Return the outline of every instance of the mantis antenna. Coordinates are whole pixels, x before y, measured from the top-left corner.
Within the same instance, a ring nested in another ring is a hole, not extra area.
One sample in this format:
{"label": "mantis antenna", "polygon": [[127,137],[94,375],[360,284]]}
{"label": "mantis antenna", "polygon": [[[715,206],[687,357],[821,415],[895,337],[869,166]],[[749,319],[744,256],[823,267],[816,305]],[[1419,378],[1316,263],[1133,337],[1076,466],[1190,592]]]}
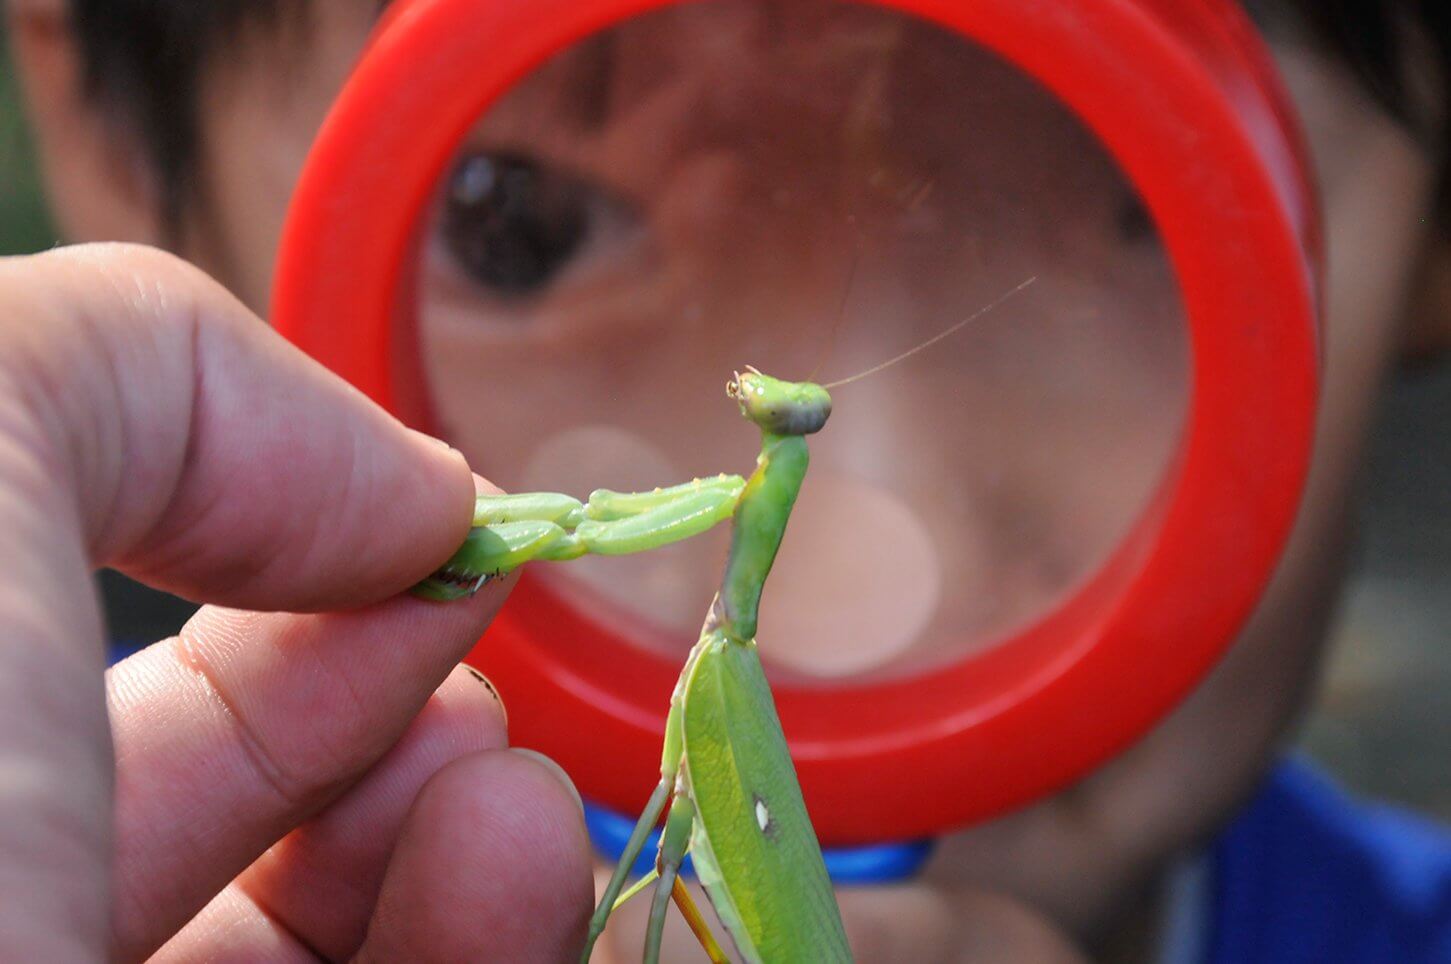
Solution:
{"label": "mantis antenna", "polygon": [[860,239],[853,246],[852,259],[846,276],[838,312],[825,344],[818,360],[807,380],[812,381],[829,358],[836,345],[845,320],[846,312],[853,289],[862,251]]}
{"label": "mantis antenna", "polygon": [[855,382],[885,370],[910,358],[920,352],[951,336],[964,327],[981,318],[1007,302],[1039,280],[1037,276],[1032,276],[993,302],[923,342],[884,362],[851,376],[822,386],[824,388],[830,390]]}

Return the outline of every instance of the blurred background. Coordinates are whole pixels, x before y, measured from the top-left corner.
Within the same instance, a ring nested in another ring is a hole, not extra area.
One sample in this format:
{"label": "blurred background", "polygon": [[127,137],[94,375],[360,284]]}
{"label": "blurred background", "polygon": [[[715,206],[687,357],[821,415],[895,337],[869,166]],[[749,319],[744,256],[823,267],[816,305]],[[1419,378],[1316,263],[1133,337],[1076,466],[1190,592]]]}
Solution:
{"label": "blurred background", "polygon": [[[1451,359],[1407,365],[1386,392],[1361,488],[1357,546],[1348,588],[1340,611],[1331,658],[1316,707],[1300,728],[1300,746],[1358,792],[1406,804],[1451,821],[1451,580]],[[16,91],[5,63],[0,58],[0,256],[42,250],[56,243],[34,175]],[[101,576],[113,638],[120,647],[133,648],[175,632],[192,610],[185,602],[138,587],[111,572]]]}

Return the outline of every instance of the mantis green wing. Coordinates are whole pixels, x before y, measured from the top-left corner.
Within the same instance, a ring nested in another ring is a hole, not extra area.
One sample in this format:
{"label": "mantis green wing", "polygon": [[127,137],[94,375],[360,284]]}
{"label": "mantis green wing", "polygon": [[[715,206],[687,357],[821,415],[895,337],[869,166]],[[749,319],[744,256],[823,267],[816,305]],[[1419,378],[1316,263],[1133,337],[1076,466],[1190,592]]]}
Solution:
{"label": "mantis green wing", "polygon": [[690,848],[696,871],[721,919],[748,960],[762,962],[850,962],[851,956],[832,888],[804,802],[754,641],[740,644],[717,632],[701,651],[686,688],[683,704],[684,766],[697,813]]}

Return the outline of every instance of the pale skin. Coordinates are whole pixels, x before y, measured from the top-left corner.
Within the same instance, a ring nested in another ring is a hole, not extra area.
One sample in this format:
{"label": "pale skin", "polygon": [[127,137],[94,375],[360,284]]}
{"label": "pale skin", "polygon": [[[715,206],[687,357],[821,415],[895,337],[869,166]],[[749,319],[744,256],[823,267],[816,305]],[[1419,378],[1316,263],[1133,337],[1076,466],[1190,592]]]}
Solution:
{"label": "pale skin", "polygon": [[[1169,860],[1213,834],[1259,779],[1309,696],[1338,582],[1351,484],[1377,388],[1411,329],[1422,351],[1443,351],[1448,340],[1445,251],[1429,244],[1433,160],[1368,100],[1341,69],[1292,34],[1274,38],[1319,168],[1330,242],[1325,384],[1321,439],[1305,509],[1280,574],[1227,661],[1190,700],[1135,747],[1064,793],[1018,814],[948,837],[922,878],[907,885],[844,891],[839,895],[847,932],[861,959],[965,960],[1078,960],[1091,948],[1098,960],[1141,961],[1152,947],[1159,913],[1158,882]],[[258,36],[205,76],[201,195],[188,210],[193,232],[176,248],[215,275],[255,310],[265,306],[277,232],[308,143],[364,40],[375,3],[323,0],[315,4],[315,30],[305,41]],[[52,197],[68,239],[120,238],[165,243],[144,156],[81,97],[75,52],[55,0],[11,0],[19,16],[11,33],[28,86]],[[840,273],[801,273],[795,296],[814,318],[835,318],[840,308]],[[584,367],[590,356],[503,328],[491,331],[502,352],[530,352],[543,362]],[[631,959],[638,952],[647,908],[627,905],[609,934]],[[695,425],[720,417],[720,401],[697,380],[679,394]],[[698,959],[699,949],[687,930],[667,928],[665,958]],[[768,199],[746,197],[729,207],[743,218]],[[869,454],[887,443],[864,428],[857,441]],[[815,364],[820,338],[803,349],[803,370]],[[559,390],[539,383],[542,413]],[[824,482],[831,462],[823,453],[813,478]],[[572,384],[583,384],[588,372],[562,369]],[[998,288],[1033,270],[991,279]],[[1028,490],[1038,481],[1025,468],[1019,482]],[[482,336],[464,331],[456,348]],[[1210,747],[1216,766],[1202,766]]]}

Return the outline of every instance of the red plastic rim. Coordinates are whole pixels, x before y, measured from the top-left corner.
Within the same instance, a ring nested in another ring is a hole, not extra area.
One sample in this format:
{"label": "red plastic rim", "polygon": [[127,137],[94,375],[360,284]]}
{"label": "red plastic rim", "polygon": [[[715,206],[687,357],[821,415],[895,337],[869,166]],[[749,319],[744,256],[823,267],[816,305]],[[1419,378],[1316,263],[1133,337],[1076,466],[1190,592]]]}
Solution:
{"label": "red plastic rim", "polygon": [[[1016,0],[872,0],[940,23],[1000,55],[1055,93],[1098,135],[1149,204],[1176,272],[1191,330],[1192,398],[1178,459],[1157,500],[1107,566],[1063,608],[999,648],[922,678],[836,690],[778,689],[778,704],[819,834],[828,845],[928,836],[1021,805],[1064,785],[1136,739],[1178,702],[1228,647],[1262,591],[1283,546],[1298,504],[1311,448],[1318,376],[1317,303],[1319,232],[1304,152],[1265,52],[1237,6],[1223,0],[1070,0],[1029,4]],[[283,334],[406,420],[427,421],[421,400],[409,397],[397,372],[416,362],[399,333],[398,298],[416,219],[461,137],[485,108],[541,61],[584,36],[673,0],[399,0],[330,116],[303,173],[283,240],[272,316]],[[514,739],[559,759],[590,797],[623,811],[637,810],[655,781],[668,696],[678,669],[552,602],[537,584],[525,582],[473,657],[507,693]]]}

